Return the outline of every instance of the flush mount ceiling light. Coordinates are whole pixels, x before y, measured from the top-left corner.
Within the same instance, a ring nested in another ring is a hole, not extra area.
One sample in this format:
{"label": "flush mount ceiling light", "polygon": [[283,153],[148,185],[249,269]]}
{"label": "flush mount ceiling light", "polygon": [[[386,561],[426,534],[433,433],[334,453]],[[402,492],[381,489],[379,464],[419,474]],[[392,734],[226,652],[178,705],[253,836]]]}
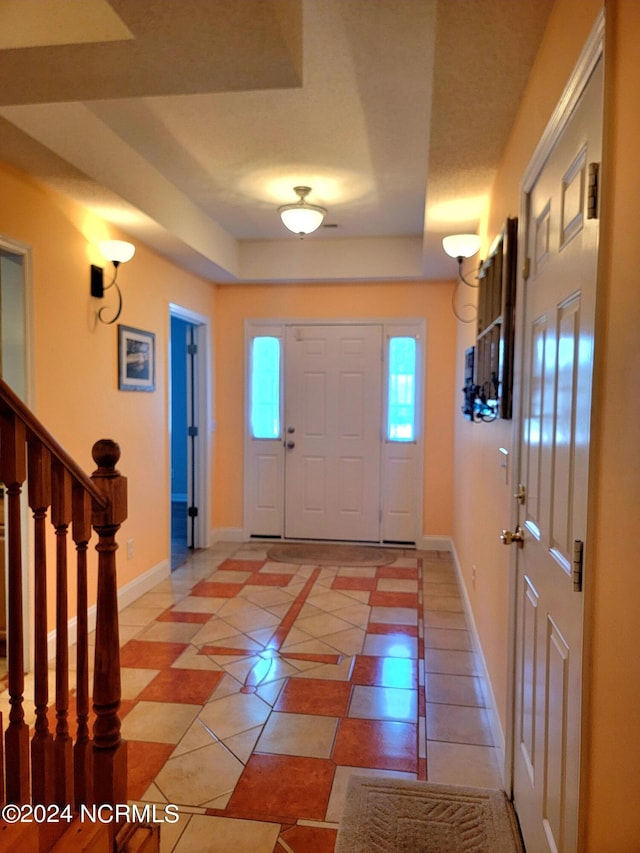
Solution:
{"label": "flush mount ceiling light", "polygon": [[295,203],[284,205],[278,208],[283,224],[291,231],[302,237],[316,230],[321,224],[327,212],[325,208],[307,203],[306,196],[311,192],[311,188],[306,186],[298,186],[293,188],[295,193],[299,196],[299,201]]}
{"label": "flush mount ceiling light", "polygon": [[103,306],[97,313],[98,320],[105,324],[112,324],[119,318],[122,308],[122,295],[117,282],[118,269],[121,263],[129,261],[135,253],[135,246],[127,241],[112,240],[99,243],[98,247],[105,259],[112,262],[114,269],[113,278],[109,284],[104,285],[102,267],[91,265],[90,275],[91,295],[97,298],[104,298],[104,291],[114,286],[117,294],[118,303],[116,312],[112,319],[106,320],[103,315],[108,306]]}

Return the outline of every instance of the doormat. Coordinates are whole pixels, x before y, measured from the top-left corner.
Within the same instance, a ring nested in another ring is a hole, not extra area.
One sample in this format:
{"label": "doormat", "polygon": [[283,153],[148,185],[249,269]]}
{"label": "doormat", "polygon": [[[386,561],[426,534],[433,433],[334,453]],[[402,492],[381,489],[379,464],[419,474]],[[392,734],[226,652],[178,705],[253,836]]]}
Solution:
{"label": "doormat", "polygon": [[333,543],[293,543],[276,545],[269,549],[267,555],[270,560],[295,564],[310,564],[324,566],[383,566],[394,562],[397,556],[394,552],[380,548],[369,546],[335,544]]}
{"label": "doormat", "polygon": [[442,785],[431,783],[352,775],[347,790],[345,810],[340,824],[335,853],[472,853],[524,853],[514,812],[503,790]]}

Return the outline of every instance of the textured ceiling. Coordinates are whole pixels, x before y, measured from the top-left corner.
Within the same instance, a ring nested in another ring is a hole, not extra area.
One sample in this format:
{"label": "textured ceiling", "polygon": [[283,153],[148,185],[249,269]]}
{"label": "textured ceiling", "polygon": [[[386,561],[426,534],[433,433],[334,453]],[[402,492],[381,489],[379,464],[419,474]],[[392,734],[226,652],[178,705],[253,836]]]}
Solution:
{"label": "textured ceiling", "polygon": [[[129,233],[188,268],[216,281],[449,278],[453,270],[439,243],[443,234],[476,228],[553,0],[191,0],[5,0],[0,5],[0,157],[82,202]],[[295,199],[292,187],[299,183],[313,187],[308,201],[328,207],[326,226],[301,241],[285,230],[276,207]]]}

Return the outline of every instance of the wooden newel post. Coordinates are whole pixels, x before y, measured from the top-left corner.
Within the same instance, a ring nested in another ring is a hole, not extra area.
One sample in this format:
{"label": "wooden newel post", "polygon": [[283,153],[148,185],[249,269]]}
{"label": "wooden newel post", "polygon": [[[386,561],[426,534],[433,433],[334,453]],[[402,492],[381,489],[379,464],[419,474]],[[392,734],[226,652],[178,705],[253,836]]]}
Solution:
{"label": "wooden newel post", "polygon": [[116,534],[127,515],[127,480],[114,468],[120,457],[120,448],[113,440],[102,439],[93,446],[92,455],[98,467],[92,475],[92,480],[108,502],[105,508],[94,503],[92,513],[92,525],[98,536],[98,581],[93,701],[95,716],[93,745],[94,771],[93,801],[97,804],[127,803],[127,761],[126,742],[121,739],[119,711],[121,697],[116,562]]}

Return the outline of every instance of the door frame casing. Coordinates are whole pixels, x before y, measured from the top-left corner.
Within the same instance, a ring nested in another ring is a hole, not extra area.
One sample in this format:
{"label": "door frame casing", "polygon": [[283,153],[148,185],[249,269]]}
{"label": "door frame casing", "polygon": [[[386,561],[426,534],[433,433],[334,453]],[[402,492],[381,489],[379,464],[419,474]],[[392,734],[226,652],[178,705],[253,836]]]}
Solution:
{"label": "door frame casing", "polygon": [[[167,374],[169,381],[167,404],[167,415],[170,435],[172,395],[170,366],[172,357],[171,318],[176,317],[196,327],[196,333],[198,350],[195,383],[196,404],[195,409],[201,439],[196,446],[194,464],[196,480],[196,493],[198,513],[194,527],[194,548],[208,548],[212,543],[209,533],[210,493],[210,461],[212,457],[211,439],[212,435],[212,401],[213,395],[211,361],[211,331],[210,318],[174,303],[169,303],[168,327],[169,331],[168,363]],[[172,443],[170,438],[168,445],[168,470],[171,471],[171,459]],[[168,546],[171,554],[171,524],[169,523]],[[167,512],[171,513],[171,495],[169,495]]]}
{"label": "door frame casing", "polygon": [[[603,59],[605,18],[603,9],[599,15],[559,101],[521,179],[518,245],[518,258],[527,258],[527,239],[529,216],[529,196],[550,154],[565,128],[586,87],[597,64]],[[507,699],[507,726],[503,772],[504,788],[513,799],[514,779],[515,741],[517,734],[517,722],[515,718],[517,681],[517,585],[518,551],[514,549],[510,553],[509,580]],[[523,348],[525,323],[523,262],[518,268],[516,302],[516,341],[514,357],[514,417],[512,439],[514,458],[514,471],[518,472],[518,482],[521,482],[521,467],[522,463],[521,442],[523,423],[522,377],[524,368],[524,355]],[[587,696],[590,670],[586,659],[589,643],[589,624],[586,618],[589,610],[588,595],[591,586],[588,581],[589,553],[585,551],[585,582],[583,596],[582,694],[581,713],[581,743],[586,729],[583,723],[588,712]],[[578,818],[579,832],[584,823],[582,803],[586,783],[584,762],[580,764],[580,802],[578,806]],[[519,520],[518,501],[512,500],[510,529],[515,530]],[[594,473],[594,465],[589,465],[589,494]],[[590,529],[591,502],[588,498],[587,529]],[[599,277],[597,273],[596,282],[596,316]],[[594,347],[597,347],[598,330],[596,325]]]}
{"label": "door frame casing", "polygon": [[[274,330],[280,329],[283,343],[283,354],[280,367],[281,395],[281,420],[283,424],[286,390],[284,386],[286,353],[284,347],[284,332],[287,326],[305,325],[310,326],[378,326],[382,327],[383,351],[381,369],[386,367],[386,344],[389,334],[398,335],[402,329],[413,329],[418,343],[418,353],[416,375],[416,427],[418,438],[416,442],[417,454],[416,477],[415,544],[419,545],[423,537],[424,473],[426,373],[426,351],[427,347],[426,322],[425,317],[375,318],[249,318],[244,322],[244,351],[245,355],[244,384],[244,436],[243,524],[242,539],[247,542],[251,537],[248,497],[251,493],[251,476],[248,443],[251,439],[249,432],[248,416],[250,404],[251,375],[250,342],[259,330],[264,329],[264,334],[274,334]],[[382,375],[381,448],[384,442],[382,419],[387,405],[386,373]],[[282,525],[280,539],[284,538],[284,465],[281,474],[282,514]],[[382,489],[384,485],[384,466],[380,468],[380,511],[382,512]],[[382,519],[379,527],[382,534]]]}
{"label": "door frame casing", "polygon": [[[23,262],[24,306],[24,403],[31,409],[35,409],[34,390],[34,345],[33,250],[29,245],[0,234],[0,249],[8,253],[20,256]],[[25,670],[30,672],[33,667],[33,645],[31,639],[32,634],[31,627],[34,623],[34,606],[33,597],[30,593],[33,587],[33,534],[32,526],[25,522],[30,516],[28,509],[27,490],[23,489],[21,499],[22,532],[23,572],[23,639]],[[5,567],[9,563],[5,558]]]}
{"label": "door frame casing", "polygon": [[9,253],[21,256],[23,260],[24,302],[24,353],[25,385],[25,404],[33,410],[35,406],[34,393],[33,342],[34,309],[33,300],[33,262],[32,257],[33,253],[31,247],[19,241],[0,235],[0,249]]}

